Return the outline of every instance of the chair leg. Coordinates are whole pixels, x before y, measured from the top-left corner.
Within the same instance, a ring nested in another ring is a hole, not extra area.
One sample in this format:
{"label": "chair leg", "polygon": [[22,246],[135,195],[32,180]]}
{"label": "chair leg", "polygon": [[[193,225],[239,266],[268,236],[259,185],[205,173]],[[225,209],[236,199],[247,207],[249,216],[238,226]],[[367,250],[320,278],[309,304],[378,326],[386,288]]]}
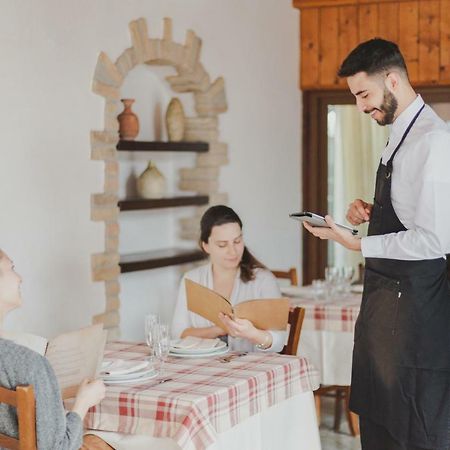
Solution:
{"label": "chair leg", "polygon": [[321,420],[321,400],[320,395],[318,395],[314,394],[314,398],[316,411],[317,422],[318,426],[320,426]]}
{"label": "chair leg", "polygon": [[359,416],[351,411],[350,412],[349,405],[350,391],[350,387],[345,387],[345,401],[346,413],[350,431],[352,435],[353,436],[357,436],[360,434],[359,425]]}
{"label": "chair leg", "polygon": [[338,387],[336,390],[335,408],[334,415],[334,432],[338,432],[340,428],[342,412],[342,401],[346,399],[345,398],[344,392],[342,388]]}

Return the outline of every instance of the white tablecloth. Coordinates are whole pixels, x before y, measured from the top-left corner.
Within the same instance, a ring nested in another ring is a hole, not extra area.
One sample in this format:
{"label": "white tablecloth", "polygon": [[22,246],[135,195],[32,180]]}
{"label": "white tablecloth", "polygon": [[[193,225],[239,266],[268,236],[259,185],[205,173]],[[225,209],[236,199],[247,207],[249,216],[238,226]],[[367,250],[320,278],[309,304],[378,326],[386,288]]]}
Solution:
{"label": "white tablecloth", "polygon": [[351,375],[353,344],[353,333],[345,332],[317,331],[313,330],[302,330],[298,354],[306,358],[319,370],[320,376],[320,383],[324,385],[336,385],[349,386],[351,381]]}
{"label": "white tablecloth", "polygon": [[[250,417],[228,430],[217,435],[217,441],[207,448],[209,450],[272,450],[276,449],[291,450],[320,450],[321,448],[313,396],[312,392],[303,392],[269,408],[263,412]],[[111,432],[88,431],[101,437],[117,450],[180,450],[179,446],[171,438],[157,438],[141,435],[128,435]]]}

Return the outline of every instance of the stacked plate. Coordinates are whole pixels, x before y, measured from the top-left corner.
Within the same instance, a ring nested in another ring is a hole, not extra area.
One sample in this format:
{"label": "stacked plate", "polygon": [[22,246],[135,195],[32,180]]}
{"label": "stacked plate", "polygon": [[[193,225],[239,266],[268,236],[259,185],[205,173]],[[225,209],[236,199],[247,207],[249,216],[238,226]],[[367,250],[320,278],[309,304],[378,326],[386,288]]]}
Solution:
{"label": "stacked plate", "polygon": [[107,385],[134,383],[135,384],[141,383],[156,377],[158,373],[152,365],[147,361],[136,361],[116,359],[117,360],[105,360],[102,365],[102,370],[100,375]]}
{"label": "stacked plate", "polygon": [[219,339],[205,339],[194,337],[186,337],[188,338],[179,339],[171,341],[170,355],[182,358],[196,358],[217,356],[225,354],[229,351],[227,344]]}

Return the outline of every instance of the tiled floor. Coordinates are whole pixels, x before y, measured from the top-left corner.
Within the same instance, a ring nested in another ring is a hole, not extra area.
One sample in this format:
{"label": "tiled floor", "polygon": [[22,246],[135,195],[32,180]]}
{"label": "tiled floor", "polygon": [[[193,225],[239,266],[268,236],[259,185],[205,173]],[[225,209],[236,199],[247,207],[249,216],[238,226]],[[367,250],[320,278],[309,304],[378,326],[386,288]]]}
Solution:
{"label": "tiled floor", "polygon": [[343,414],[341,428],[339,433],[334,432],[333,427],[333,422],[334,418],[333,413],[333,399],[329,399],[323,398],[321,407],[322,411],[322,417],[320,429],[320,433],[322,448],[322,450],[361,450],[361,447],[359,437],[354,438],[350,435],[348,425]]}

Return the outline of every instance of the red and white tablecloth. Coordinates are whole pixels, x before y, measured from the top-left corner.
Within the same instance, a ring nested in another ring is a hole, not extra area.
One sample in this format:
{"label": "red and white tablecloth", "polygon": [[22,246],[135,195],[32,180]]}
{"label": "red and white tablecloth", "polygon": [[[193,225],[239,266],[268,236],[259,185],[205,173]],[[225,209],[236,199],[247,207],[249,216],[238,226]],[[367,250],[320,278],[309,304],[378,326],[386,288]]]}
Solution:
{"label": "red and white tablecloth", "polygon": [[292,305],[305,307],[305,314],[298,351],[298,355],[306,357],[319,371],[321,384],[332,385],[350,385],[351,375],[354,329],[359,312],[363,293],[351,293],[344,295],[333,295],[326,300],[318,300],[313,298],[313,290],[309,285],[300,287],[289,287],[285,293],[289,296]]}
{"label": "red and white tablecloth", "polygon": [[350,293],[350,294],[338,297],[333,297],[327,300],[316,300],[307,295],[291,298],[291,304],[297,306],[301,306],[305,308],[305,317],[303,325],[303,330],[319,330],[335,332],[349,332],[353,333],[355,323],[359,313],[361,302],[361,294],[356,294]]}
{"label": "red and white tablecloth", "polygon": [[[298,394],[316,389],[319,384],[318,372],[303,358],[285,356],[269,353],[250,353],[225,363],[219,361],[220,357],[199,359],[169,358],[164,368],[164,377],[173,380],[158,385],[154,379],[138,385],[120,385],[108,386],[105,399],[100,404],[89,411],[85,424],[89,429],[172,438],[181,448],[205,449],[215,441],[217,434],[226,431],[249,417]],[[148,354],[148,348],[143,344],[116,342],[108,345],[105,355],[108,359],[115,358],[135,360],[145,358]]]}

